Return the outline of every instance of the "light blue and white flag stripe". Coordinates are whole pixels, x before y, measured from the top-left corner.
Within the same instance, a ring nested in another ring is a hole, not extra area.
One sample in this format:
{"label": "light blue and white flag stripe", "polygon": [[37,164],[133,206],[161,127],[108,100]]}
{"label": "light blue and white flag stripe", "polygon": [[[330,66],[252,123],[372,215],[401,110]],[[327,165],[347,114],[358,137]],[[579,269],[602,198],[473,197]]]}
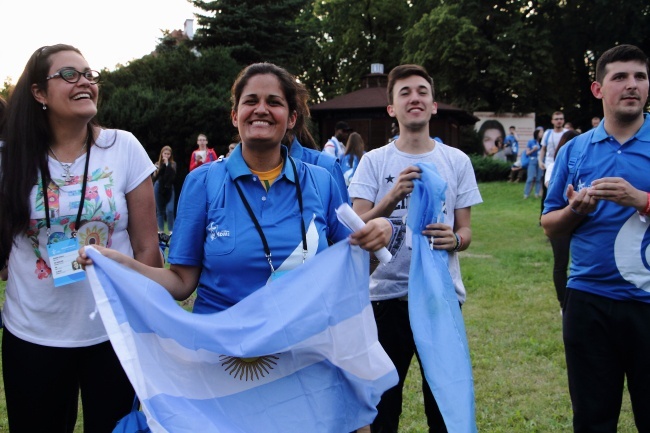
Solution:
{"label": "light blue and white flag stripe", "polygon": [[303,265],[265,286],[226,311],[207,315],[193,314],[183,310],[161,286],[88,248],[88,254],[95,264],[86,269],[101,317],[117,354],[142,403],[149,425],[153,432],[289,433],[296,432],[349,432],[372,422],[376,413],[375,407],[384,391],[397,383],[397,376],[392,363],[377,340],[377,333],[368,293],[368,255],[357,247],[351,247],[347,240],[334,245]]}
{"label": "light blue and white flag stripe", "polygon": [[429,223],[437,222],[445,202],[446,183],[438,174],[433,164],[416,164],[422,171],[420,180],[414,180],[414,189],[410,197],[407,222],[413,234],[412,241],[413,246],[409,282],[409,317],[417,348],[427,381],[435,397],[449,433],[477,433],[473,382],[470,357],[465,328],[453,282],[448,269],[448,253],[443,250],[434,250],[430,248],[428,239],[420,233]]}

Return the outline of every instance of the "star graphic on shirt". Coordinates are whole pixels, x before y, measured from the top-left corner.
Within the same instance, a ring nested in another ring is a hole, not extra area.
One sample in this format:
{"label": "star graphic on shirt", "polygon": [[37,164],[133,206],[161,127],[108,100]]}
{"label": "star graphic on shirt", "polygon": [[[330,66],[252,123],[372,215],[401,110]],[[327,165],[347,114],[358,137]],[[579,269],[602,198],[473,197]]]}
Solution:
{"label": "star graphic on shirt", "polygon": [[389,176],[385,178],[388,184],[389,183],[393,183],[394,177],[393,178],[390,174]]}

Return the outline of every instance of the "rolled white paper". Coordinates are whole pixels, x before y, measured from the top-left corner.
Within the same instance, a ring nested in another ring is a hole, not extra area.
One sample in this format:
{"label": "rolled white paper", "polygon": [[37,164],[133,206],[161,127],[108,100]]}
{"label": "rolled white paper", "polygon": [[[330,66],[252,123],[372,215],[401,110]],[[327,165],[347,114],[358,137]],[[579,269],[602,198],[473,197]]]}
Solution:
{"label": "rolled white paper", "polygon": [[[354,232],[355,232],[361,229],[366,225],[363,221],[353,210],[347,203],[344,203],[336,209],[337,216],[340,221]],[[383,264],[387,264],[392,258],[392,254],[384,247],[374,252],[377,259]]]}

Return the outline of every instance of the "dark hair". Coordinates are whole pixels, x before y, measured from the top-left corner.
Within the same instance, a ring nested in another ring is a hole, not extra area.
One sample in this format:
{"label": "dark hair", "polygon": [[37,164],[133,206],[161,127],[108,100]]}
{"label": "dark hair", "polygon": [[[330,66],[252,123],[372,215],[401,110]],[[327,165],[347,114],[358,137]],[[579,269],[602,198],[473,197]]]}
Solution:
{"label": "dark hair", "polygon": [[504,127],[500,121],[493,119],[488,119],[482,123],[478,131],[479,138],[482,144],[484,134],[486,130],[492,129],[496,129],[500,131],[502,139],[506,136]]}
{"label": "dark hair", "polygon": [[598,60],[596,66],[596,81],[602,84],[602,82],[606,74],[606,67],[609,63],[618,62],[622,62],[637,61],[646,65],[646,71],[650,70],[648,56],[639,48],[633,45],[623,44],[615,47],[611,48],[603,53]]}
{"label": "dark hair", "polygon": [[393,91],[396,81],[407,78],[411,76],[419,76],[425,79],[431,86],[432,97],[435,101],[434,80],[428,73],[424,67],[412,64],[407,64],[405,65],[401,65],[396,67],[391,70],[388,76],[387,95],[389,105],[393,104]]}
{"label": "dark hair", "polygon": [[320,150],[320,148],[311,134],[309,127],[311,121],[309,105],[309,92],[305,87],[297,82],[295,82],[296,86],[296,114],[297,112],[296,122],[292,130],[287,131],[283,140],[283,144],[287,145],[289,149],[294,138],[304,147],[309,149]]}
{"label": "dark hair", "polygon": [[255,76],[268,74],[275,75],[278,79],[282,88],[284,95],[289,107],[289,113],[297,111],[298,107],[298,95],[299,89],[305,88],[297,82],[294,76],[284,69],[271,63],[256,63],[248,66],[239,73],[231,89],[232,110],[236,110],[244,88],[250,79]]}
{"label": "dark hair", "polygon": [[568,142],[579,135],[575,130],[567,130],[561,137],[555,150],[555,156],[557,156],[561,147],[565,145]]}
{"label": "dark hair", "polygon": [[[52,135],[46,112],[33,96],[31,88],[33,84],[44,90],[48,87],[47,75],[51,66],[51,56],[62,51],[73,51],[81,55],[78,49],[70,45],[59,44],[40,48],[32,54],[15,86],[8,103],[1,134],[4,143],[0,165],[0,207],[0,267],[7,260],[15,237],[29,228],[30,216],[30,204],[29,199],[32,188],[37,184],[40,173],[47,184],[50,180],[48,165],[48,148],[51,143]],[[93,126],[97,123],[93,120],[87,124],[89,145],[93,143]]]}
{"label": "dark hair", "polygon": [[2,134],[4,115],[6,108],[7,104],[5,100],[1,95],[0,97],[0,134]]}
{"label": "dark hair", "polygon": [[360,134],[356,132],[352,132],[349,136],[346,145],[345,156],[348,157],[348,164],[352,167],[354,160],[355,155],[359,161],[364,154],[365,146],[364,141]]}
{"label": "dark hair", "polygon": [[[285,69],[270,63],[254,63],[247,66],[239,72],[230,90],[230,99],[232,103],[232,109],[236,111],[244,88],[250,79],[257,75],[264,75],[268,74],[276,76],[284,93],[284,97],[289,107],[289,114],[295,112],[300,116],[299,106],[299,102],[302,96],[299,95],[302,91],[307,92],[304,86],[296,81],[296,77],[292,75]],[[294,131],[301,131],[297,128],[298,120],[296,117],[296,124],[290,132],[295,134]],[[286,135],[283,141],[286,141]]]}

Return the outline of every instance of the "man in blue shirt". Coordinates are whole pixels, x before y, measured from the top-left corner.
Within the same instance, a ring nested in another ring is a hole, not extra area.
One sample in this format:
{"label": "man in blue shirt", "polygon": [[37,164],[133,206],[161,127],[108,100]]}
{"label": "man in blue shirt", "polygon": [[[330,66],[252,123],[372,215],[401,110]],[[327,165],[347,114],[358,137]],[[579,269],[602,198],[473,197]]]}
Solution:
{"label": "man in blue shirt", "polygon": [[506,152],[509,161],[514,162],[516,161],[518,156],[519,150],[518,136],[516,132],[516,126],[509,126],[509,133],[506,137],[504,141],[504,146],[506,149],[510,148],[510,152]]}
{"label": "man in blue shirt", "polygon": [[648,58],[639,48],[629,45],[620,45],[605,52],[598,61],[596,68],[596,80],[591,86],[592,94],[603,102],[604,120],[598,127],[577,137],[561,149],[557,156],[542,219],[544,230],[549,237],[571,236],[571,269],[563,311],[563,333],[571,398],[574,415],[574,432],[616,432],[626,376],[636,424],[640,432],[650,432],[650,376],[647,364],[650,357],[650,272],[648,243],[650,218],[650,115],[642,113],[648,97]]}

